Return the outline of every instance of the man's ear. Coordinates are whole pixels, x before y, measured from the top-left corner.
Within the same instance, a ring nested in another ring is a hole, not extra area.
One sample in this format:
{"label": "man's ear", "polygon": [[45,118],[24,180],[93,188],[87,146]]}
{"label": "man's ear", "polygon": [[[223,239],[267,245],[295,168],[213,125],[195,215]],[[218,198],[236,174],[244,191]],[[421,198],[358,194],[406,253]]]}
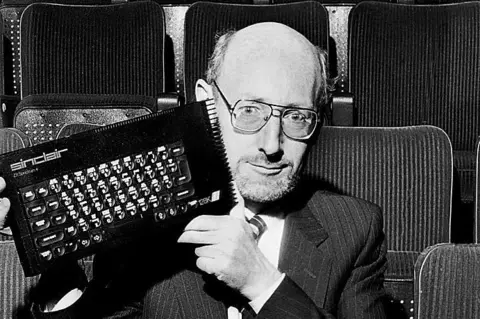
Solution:
{"label": "man's ear", "polygon": [[213,94],[212,87],[204,80],[203,79],[199,79],[196,83],[195,90],[196,100],[199,101],[203,101],[208,99],[213,98]]}

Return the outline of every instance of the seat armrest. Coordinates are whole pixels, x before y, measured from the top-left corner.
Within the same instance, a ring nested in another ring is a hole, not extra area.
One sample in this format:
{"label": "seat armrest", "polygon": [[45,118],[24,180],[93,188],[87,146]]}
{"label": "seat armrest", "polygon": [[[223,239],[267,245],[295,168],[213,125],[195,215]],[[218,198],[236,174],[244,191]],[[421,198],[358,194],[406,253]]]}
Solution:
{"label": "seat armrest", "polygon": [[20,101],[21,100],[19,96],[13,95],[0,95],[0,104],[1,108],[0,117],[0,127],[13,127],[13,121],[15,110]]}
{"label": "seat armrest", "polygon": [[353,104],[353,94],[345,92],[339,93],[334,93],[332,97],[331,107],[332,117],[332,126],[354,126],[355,112]]}
{"label": "seat armrest", "polygon": [[184,97],[176,93],[162,93],[161,95],[157,97],[157,112],[176,107],[183,106],[184,104]]}

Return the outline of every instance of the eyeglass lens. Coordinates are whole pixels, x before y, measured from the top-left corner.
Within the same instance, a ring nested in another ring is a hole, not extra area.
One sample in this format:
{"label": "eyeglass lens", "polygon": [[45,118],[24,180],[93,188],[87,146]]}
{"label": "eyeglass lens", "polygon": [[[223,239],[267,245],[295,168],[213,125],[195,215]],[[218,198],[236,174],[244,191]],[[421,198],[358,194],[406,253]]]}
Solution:
{"label": "eyeglass lens", "polygon": [[[232,124],[238,129],[249,132],[255,132],[262,128],[268,121],[273,111],[272,107],[270,105],[253,101],[240,100],[234,107],[233,111]],[[289,108],[282,111],[282,127],[286,135],[293,138],[303,138],[308,136],[312,133],[316,126],[317,119],[316,114],[313,110],[297,109],[293,108]]]}

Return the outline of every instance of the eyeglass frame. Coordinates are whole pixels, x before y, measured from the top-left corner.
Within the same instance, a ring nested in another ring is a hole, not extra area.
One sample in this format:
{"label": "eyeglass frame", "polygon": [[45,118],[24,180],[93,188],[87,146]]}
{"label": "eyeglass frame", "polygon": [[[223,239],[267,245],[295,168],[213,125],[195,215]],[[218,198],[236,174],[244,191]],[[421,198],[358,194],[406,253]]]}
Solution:
{"label": "eyeglass frame", "polygon": [[[315,132],[317,128],[319,122],[321,122],[321,117],[318,111],[316,111],[310,108],[292,107],[274,104],[261,101],[241,99],[238,99],[233,106],[229,102],[226,97],[221,90],[215,80],[211,81],[220,95],[230,114],[231,124],[234,128],[239,130],[243,132],[253,134],[259,132],[268,122],[272,116],[280,118],[280,125],[283,133],[289,138],[294,140],[298,140],[302,141],[310,139]],[[271,111],[269,117],[261,127],[253,131],[249,131],[239,128],[234,124],[233,119],[233,113],[236,106],[240,101],[250,101],[266,105],[270,107]],[[298,110],[302,110],[311,111],[316,114],[316,118],[315,125],[311,133],[304,137],[292,137],[287,134],[284,130],[282,124],[283,115],[286,111],[291,109]],[[279,114],[275,115],[273,106],[282,109]]]}

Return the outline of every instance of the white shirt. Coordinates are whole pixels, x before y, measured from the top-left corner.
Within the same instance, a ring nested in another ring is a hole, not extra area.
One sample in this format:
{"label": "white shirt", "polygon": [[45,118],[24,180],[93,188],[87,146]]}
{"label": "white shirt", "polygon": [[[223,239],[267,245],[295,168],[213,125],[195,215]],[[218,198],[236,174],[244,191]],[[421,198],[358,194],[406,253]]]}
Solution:
{"label": "white shirt", "polygon": [[[278,268],[280,249],[284,226],[284,218],[269,216],[265,215],[261,215],[267,226],[267,228],[258,240],[258,246],[261,252],[264,254],[268,261]],[[258,314],[263,306],[273,294],[285,277],[285,274],[281,274],[283,275],[268,289],[255,299],[249,302],[250,307]],[[228,319],[242,319],[241,315],[238,309],[232,306],[228,308]],[[246,208],[245,210],[245,215],[247,219],[250,219],[254,214]]]}

